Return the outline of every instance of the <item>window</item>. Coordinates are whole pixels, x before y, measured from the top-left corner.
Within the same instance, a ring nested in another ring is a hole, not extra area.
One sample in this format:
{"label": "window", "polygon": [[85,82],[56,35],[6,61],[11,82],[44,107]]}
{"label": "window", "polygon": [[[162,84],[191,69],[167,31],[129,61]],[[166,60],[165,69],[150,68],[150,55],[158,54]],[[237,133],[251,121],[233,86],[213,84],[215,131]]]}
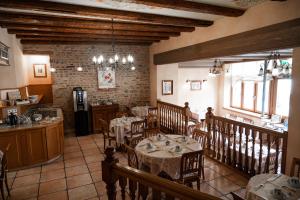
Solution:
{"label": "window", "polygon": [[237,81],[233,86],[232,91],[232,102],[231,106],[233,107],[237,107],[237,108],[241,107],[241,101],[242,87],[242,83],[241,81]]}
{"label": "window", "polygon": [[275,112],[276,114],[284,116],[288,116],[289,112],[289,105],[291,86],[291,79],[279,79],[277,83],[276,101],[276,105]]}
{"label": "window", "polygon": [[[263,90],[263,82],[259,82],[257,83],[257,87],[256,100],[257,98],[256,105],[256,111],[260,113],[262,112],[262,106]],[[264,110],[267,113],[269,113],[269,106],[270,90],[270,81],[267,81],[266,84],[266,92]]]}
{"label": "window", "polygon": [[243,84],[243,104],[242,106],[244,109],[253,111],[254,109],[255,92],[255,82],[253,81],[244,81]]}

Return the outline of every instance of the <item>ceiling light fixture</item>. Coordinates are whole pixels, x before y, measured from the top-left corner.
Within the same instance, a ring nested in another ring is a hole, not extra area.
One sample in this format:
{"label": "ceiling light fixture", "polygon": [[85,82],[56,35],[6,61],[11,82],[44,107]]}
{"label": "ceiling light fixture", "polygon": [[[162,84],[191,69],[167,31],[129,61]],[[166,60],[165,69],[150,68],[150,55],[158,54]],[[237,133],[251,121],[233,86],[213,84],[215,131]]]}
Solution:
{"label": "ceiling light fixture", "polygon": [[221,74],[223,70],[222,68],[222,64],[220,60],[219,60],[219,64],[217,59],[215,59],[214,64],[209,70],[209,72],[208,76],[211,77],[215,77],[221,75]]}
{"label": "ceiling light fixture", "polygon": [[[102,70],[106,69],[106,70],[110,69],[115,70],[119,67],[120,55],[121,54],[116,53],[115,49],[115,45],[114,26],[114,20],[112,17],[112,45],[112,53],[111,51],[112,56],[107,59],[102,55],[92,57],[92,61],[96,67],[97,64]],[[132,70],[134,70],[137,68],[133,65],[134,61],[134,57],[130,54],[126,55],[128,56],[123,56],[121,60],[121,63],[123,67],[126,67]]]}

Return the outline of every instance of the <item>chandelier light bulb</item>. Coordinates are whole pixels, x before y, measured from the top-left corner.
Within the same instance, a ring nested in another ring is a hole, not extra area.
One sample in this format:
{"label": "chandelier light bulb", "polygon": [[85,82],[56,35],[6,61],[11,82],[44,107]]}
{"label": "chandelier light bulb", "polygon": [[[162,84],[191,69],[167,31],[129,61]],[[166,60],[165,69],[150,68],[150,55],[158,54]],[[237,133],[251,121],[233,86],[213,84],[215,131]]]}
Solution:
{"label": "chandelier light bulb", "polygon": [[92,60],[95,65],[97,61],[97,60],[96,56],[94,56]]}
{"label": "chandelier light bulb", "polygon": [[117,54],[114,56],[115,63],[116,62],[118,62],[119,58]]}
{"label": "chandelier light bulb", "polygon": [[122,59],[122,64],[126,64],[126,58],[124,56]]}
{"label": "chandelier light bulb", "polygon": [[133,63],[133,57],[129,54],[127,58],[127,59],[129,63]]}
{"label": "chandelier light bulb", "polygon": [[55,71],[56,73],[56,69],[52,67],[50,67],[50,72],[54,73]]}
{"label": "chandelier light bulb", "polygon": [[98,58],[98,64],[102,64],[104,60],[104,58],[101,54]]}
{"label": "chandelier light bulb", "polygon": [[109,62],[111,65],[114,61],[113,58],[109,58]]}
{"label": "chandelier light bulb", "polygon": [[135,66],[132,66],[131,69],[133,71],[136,69]]}
{"label": "chandelier light bulb", "polygon": [[77,71],[79,72],[83,71],[83,69],[80,65],[78,68],[77,66]]}
{"label": "chandelier light bulb", "polygon": [[109,67],[106,67],[106,71],[110,70],[109,69]]}

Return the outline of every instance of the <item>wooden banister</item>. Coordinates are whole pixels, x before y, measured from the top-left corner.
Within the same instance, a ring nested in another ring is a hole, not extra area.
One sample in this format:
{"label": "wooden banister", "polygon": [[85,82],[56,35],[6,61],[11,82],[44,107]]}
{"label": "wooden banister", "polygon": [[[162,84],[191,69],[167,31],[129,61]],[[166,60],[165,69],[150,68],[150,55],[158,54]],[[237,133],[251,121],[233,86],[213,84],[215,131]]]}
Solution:
{"label": "wooden banister", "polygon": [[209,107],[206,114],[206,123],[208,135],[208,141],[207,145],[208,149],[208,155],[213,159],[237,169],[251,176],[261,173],[267,173],[271,172],[276,173],[284,173],[285,171],[288,132],[280,132],[251,124],[213,115],[212,111],[213,109]]}
{"label": "wooden banister", "polygon": [[201,192],[197,190],[194,190],[186,186],[171,181],[134,168],[128,166],[124,166],[118,163],[118,160],[114,158],[114,151],[113,147],[108,147],[105,151],[106,157],[104,161],[102,161],[102,176],[103,180],[106,184],[107,194],[109,200],[116,200],[116,183],[118,179],[122,181],[122,186],[124,182],[124,179],[128,179],[132,182],[136,182],[153,189],[151,191],[158,191],[167,195],[181,199],[190,200],[219,200],[220,198]]}

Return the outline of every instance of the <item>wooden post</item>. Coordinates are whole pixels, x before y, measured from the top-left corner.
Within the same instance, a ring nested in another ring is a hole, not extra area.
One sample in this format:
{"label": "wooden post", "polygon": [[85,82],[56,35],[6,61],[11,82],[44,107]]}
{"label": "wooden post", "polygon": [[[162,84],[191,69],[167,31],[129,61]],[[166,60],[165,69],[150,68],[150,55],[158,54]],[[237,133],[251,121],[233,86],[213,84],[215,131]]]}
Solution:
{"label": "wooden post", "polygon": [[207,146],[208,150],[209,155],[211,151],[211,137],[212,123],[212,119],[214,115],[212,112],[213,108],[212,110],[212,107],[208,107],[207,110],[207,112],[205,116],[205,120],[206,122],[208,135],[207,140],[208,140],[207,142],[208,148]]}
{"label": "wooden post", "polygon": [[184,135],[186,135],[187,137],[188,133],[188,124],[189,118],[191,114],[190,107],[189,109],[189,104],[190,103],[186,102],[185,102],[184,106],[185,104],[184,110],[185,108],[185,126]]}
{"label": "wooden post", "polygon": [[105,160],[102,161],[102,179],[106,184],[107,195],[109,200],[116,200],[116,182],[118,178],[113,172],[113,164],[114,166],[117,162],[118,164],[118,159],[115,159],[114,156],[114,148],[110,146],[105,149],[105,156],[106,154]]}
{"label": "wooden post", "polygon": [[285,174],[286,164],[287,149],[288,133],[286,130],[283,134],[284,134],[283,139],[282,149],[282,153],[281,168],[281,173],[284,174]]}

